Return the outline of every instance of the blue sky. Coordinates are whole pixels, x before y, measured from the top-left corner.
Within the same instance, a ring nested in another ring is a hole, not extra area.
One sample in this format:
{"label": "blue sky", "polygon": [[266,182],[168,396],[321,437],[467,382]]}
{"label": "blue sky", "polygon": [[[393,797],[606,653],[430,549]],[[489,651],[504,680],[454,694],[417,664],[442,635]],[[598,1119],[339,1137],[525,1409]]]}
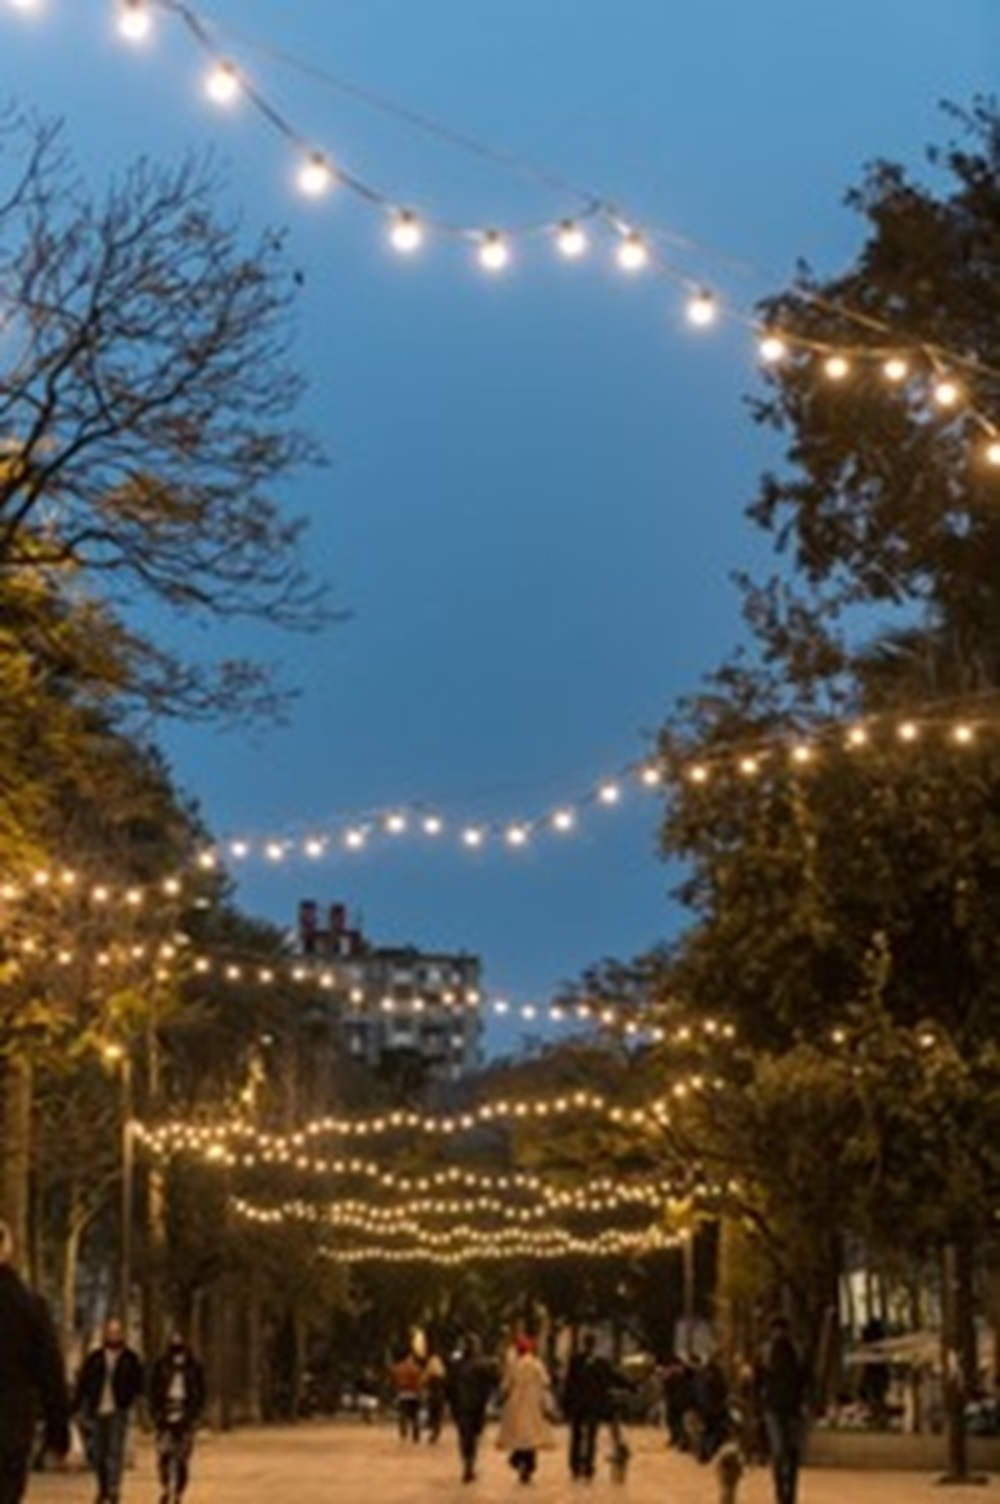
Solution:
{"label": "blue sky", "polygon": [[[533,812],[563,801],[638,753],[671,702],[727,651],[740,631],[728,572],[761,557],[741,516],[769,450],[742,407],[755,382],[752,344],[736,327],[691,333],[676,294],[655,279],[625,279],[601,261],[563,268],[541,244],[524,249],[508,276],[486,279],[455,246],[432,246],[404,265],[386,250],[373,217],[342,193],[320,206],[304,205],[289,188],[289,151],[246,111],[222,117],[199,97],[200,60],[176,27],[161,21],[157,43],[137,54],[119,43],[102,0],[47,0],[37,17],[0,9],[0,93],[66,118],[69,142],[95,188],[137,152],[172,158],[188,146],[214,146],[228,164],[230,185],[220,207],[291,228],[291,254],[305,275],[299,359],[312,384],[304,417],[325,442],[334,464],[289,488],[288,503],[312,518],[310,557],[354,619],[317,639],[289,639],[255,628],[210,643],[277,661],[302,692],[289,728],[248,737],[172,727],[161,734],[179,775],[221,835],[321,828],[339,814],[423,798],[477,820]],[[850,258],[858,229],[840,201],[864,161],[880,154],[913,163],[942,130],[937,101],[967,98],[996,81],[1000,16],[994,0],[815,0],[714,0],[691,7],[650,0],[209,0],[205,13],[243,37],[311,60],[609,195],[636,219],[671,225],[727,259],[696,259],[738,303],[782,285],[799,255],[830,271]],[[520,853],[471,855],[411,845],[274,873],[250,866],[241,892],[248,907],[288,923],[300,896],[347,899],[377,937],[481,951],[492,990],[537,998],[599,956],[629,954],[672,930],[668,873],[655,861],[656,802],[634,798],[620,812],[596,811],[579,837]],[[516,222],[562,211],[559,196],[425,139],[253,52],[233,46],[265,89],[340,160],[399,196],[450,218]]]}

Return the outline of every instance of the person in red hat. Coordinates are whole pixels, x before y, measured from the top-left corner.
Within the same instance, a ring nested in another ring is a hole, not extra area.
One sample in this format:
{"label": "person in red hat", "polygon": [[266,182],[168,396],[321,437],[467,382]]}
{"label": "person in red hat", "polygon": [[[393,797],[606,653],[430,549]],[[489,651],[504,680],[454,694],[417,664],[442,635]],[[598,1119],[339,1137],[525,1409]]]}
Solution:
{"label": "person in red hat", "polygon": [[508,1453],[510,1464],[524,1484],[529,1483],[537,1468],[538,1450],[553,1448],[554,1439],[549,1417],[553,1409],[551,1386],[548,1373],[536,1354],[534,1341],[530,1337],[522,1336],[516,1340],[514,1358],[505,1375],[502,1408],[497,1446]]}

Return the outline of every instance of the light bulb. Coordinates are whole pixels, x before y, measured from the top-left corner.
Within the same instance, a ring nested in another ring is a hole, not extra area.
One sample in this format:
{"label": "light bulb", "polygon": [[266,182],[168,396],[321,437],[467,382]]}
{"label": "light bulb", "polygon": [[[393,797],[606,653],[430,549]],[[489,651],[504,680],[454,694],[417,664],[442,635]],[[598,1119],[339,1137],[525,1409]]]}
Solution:
{"label": "light bulb", "polygon": [[699,784],[703,784],[707,782],[709,777],[709,772],[707,767],[702,764],[696,764],[690,768],[688,776],[693,783]]}
{"label": "light bulb", "polygon": [[909,374],[909,365],[905,360],[899,357],[894,357],[887,360],[883,366],[883,372],[887,380],[896,384],[903,382]]}
{"label": "light bulb", "polygon": [[960,745],[968,745],[973,742],[975,735],[974,728],[970,725],[963,723],[955,727],[953,733],[953,737],[956,743]]}
{"label": "light bulb", "polygon": [[835,355],[828,358],[824,364],[824,371],[827,377],[834,381],[840,381],[846,378],[850,370],[849,363],[844,356]]}
{"label": "light bulb", "polygon": [[641,781],[646,788],[656,788],[662,783],[662,776],[660,771],[656,766],[649,765],[644,768],[641,773]]}
{"label": "light bulb", "polygon": [[910,721],[905,721],[898,727],[898,736],[902,741],[910,743],[914,742],[918,737],[919,733],[918,728],[914,722]]}
{"label": "light bulb", "polygon": [[644,269],[648,264],[650,257],[649,248],[641,236],[635,232],[630,232],[623,237],[618,247],[616,255],[619,267],[623,270],[631,273]]}
{"label": "light bulb", "polygon": [[775,335],[768,335],[761,340],[759,346],[759,354],[762,361],[766,364],[772,365],[780,362],[788,356],[788,347],[784,340]]}
{"label": "light bulb", "polygon": [[600,788],[598,797],[603,804],[610,806],[618,804],[621,798],[621,791],[618,785],[613,783],[607,783]]}
{"label": "light bulb", "polygon": [[354,828],[346,832],[344,839],[345,844],[348,849],[357,851],[363,848],[366,843],[366,837],[364,831],[358,828]]}
{"label": "light bulb", "polygon": [[35,11],[40,9],[40,0],[10,0],[11,5],[16,9],[26,12]]}
{"label": "light bulb", "polygon": [[230,846],[230,852],[233,858],[238,860],[246,858],[249,854],[249,844],[243,841],[233,841]]}
{"label": "light bulb", "polygon": [[859,748],[867,745],[869,738],[869,734],[865,727],[861,726],[855,726],[850,729],[847,736],[847,743],[850,748]]}
{"label": "light bulb", "polygon": [[241,92],[242,86],[240,77],[235,65],[227,61],[220,61],[213,66],[205,79],[205,92],[212,102],[222,106],[228,106],[235,102]]}
{"label": "light bulb", "polygon": [[559,226],[556,237],[556,244],[561,255],[568,260],[578,259],[586,253],[589,245],[588,237],[582,228],[572,220],[566,220]]}
{"label": "light bulb", "polygon": [[437,816],[428,816],[423,822],[423,829],[425,834],[434,837],[440,835],[443,830],[443,822],[441,818]]}
{"label": "light bulb", "polygon": [[985,456],[986,461],[990,466],[1000,468],[1000,440],[994,438],[986,445]]}
{"label": "light bulb", "polygon": [[759,761],[754,757],[748,756],[741,759],[739,763],[739,769],[742,774],[749,777],[755,776],[759,771]]}
{"label": "light bulb", "polygon": [[944,409],[951,409],[959,403],[961,392],[959,386],[953,381],[945,379],[937,383],[933,390],[933,398],[936,405]]}
{"label": "light bulb", "polygon": [[425,240],[424,228],[417,216],[410,210],[400,210],[395,217],[389,235],[390,243],[395,250],[404,255],[412,254],[421,248]]}
{"label": "light bulb", "polygon": [[309,838],[305,843],[304,851],[307,857],[314,860],[321,858],[325,852],[325,842],[319,838]]}
{"label": "light bulb", "polygon": [[697,327],[709,327],[716,321],[718,314],[718,305],[715,298],[710,292],[703,291],[694,295],[687,304],[687,317],[689,322]]}
{"label": "light bulb", "polygon": [[318,198],[328,192],[334,185],[335,175],[333,168],[326,156],[318,152],[313,152],[300,165],[297,176],[297,183],[300,191],[307,197]]}
{"label": "light bulb", "polygon": [[478,254],[479,263],[483,269],[493,273],[503,271],[510,263],[510,249],[502,235],[497,230],[491,230],[486,232],[480,243]]}
{"label": "light bulb", "polygon": [[[131,42],[137,43],[145,41],[152,32],[152,17],[148,6],[144,0],[123,0],[118,21],[118,30],[122,37]],[[24,8],[24,0],[15,0],[21,4]]]}
{"label": "light bulb", "polygon": [[813,749],[807,744],[803,743],[795,746],[792,751],[792,759],[798,764],[803,765],[811,761],[813,757]]}
{"label": "light bulb", "polygon": [[463,832],[463,841],[466,846],[472,848],[477,848],[483,845],[484,836],[482,831],[474,827],[470,827]]}
{"label": "light bulb", "polygon": [[567,833],[574,829],[576,822],[576,818],[574,814],[571,810],[559,810],[552,816],[552,824],[554,829],[561,833]]}
{"label": "light bulb", "polygon": [[528,844],[529,836],[528,830],[522,826],[511,826],[506,833],[506,838],[509,844],[514,847],[522,847]]}
{"label": "light bulb", "polygon": [[400,813],[393,813],[386,818],[385,825],[386,831],[392,835],[401,835],[406,833],[408,826],[408,822],[406,816]]}

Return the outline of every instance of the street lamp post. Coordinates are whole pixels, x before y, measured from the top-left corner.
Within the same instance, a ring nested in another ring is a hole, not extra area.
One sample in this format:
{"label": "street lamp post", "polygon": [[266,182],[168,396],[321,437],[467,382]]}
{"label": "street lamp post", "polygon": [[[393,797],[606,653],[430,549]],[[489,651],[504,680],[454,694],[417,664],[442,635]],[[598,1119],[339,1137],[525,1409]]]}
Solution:
{"label": "street lamp post", "polygon": [[134,1220],[134,1154],[132,1061],[126,1049],[121,1044],[108,1044],[104,1051],[105,1061],[118,1072],[120,1087],[120,1139],[121,1173],[120,1234],[118,1270],[119,1315],[128,1336],[130,1324]]}

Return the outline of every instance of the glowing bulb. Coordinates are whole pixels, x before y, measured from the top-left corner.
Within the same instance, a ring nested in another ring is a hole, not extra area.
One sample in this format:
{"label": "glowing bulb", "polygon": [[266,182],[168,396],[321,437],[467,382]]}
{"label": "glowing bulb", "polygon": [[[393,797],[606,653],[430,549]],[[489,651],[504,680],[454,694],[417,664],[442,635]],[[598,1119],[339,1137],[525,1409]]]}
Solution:
{"label": "glowing bulb", "polygon": [[795,746],[792,751],[792,759],[798,764],[803,765],[811,761],[813,756],[813,749],[807,744],[802,743]]}
{"label": "glowing bulb", "polygon": [[900,357],[894,357],[887,360],[883,366],[883,372],[887,380],[896,384],[904,382],[909,374],[909,364]]}
{"label": "glowing bulb", "polygon": [[960,387],[952,380],[942,380],[936,384],[933,390],[933,398],[936,405],[944,409],[951,409],[957,405],[961,396]]}
{"label": "glowing bulb", "polygon": [[[148,6],[144,0],[123,0],[118,22],[118,30],[122,37],[130,42],[139,43],[145,41],[152,32],[152,17]],[[24,8],[24,0],[14,0]]]}
{"label": "glowing bulb", "polygon": [[621,791],[618,785],[613,783],[606,783],[600,788],[598,797],[602,803],[609,806],[613,806],[619,803],[621,798]]}
{"label": "glowing bulb", "polygon": [[244,841],[233,841],[230,846],[230,853],[234,859],[243,859],[247,857],[249,853],[249,845]]}
{"label": "glowing bulb", "polygon": [[961,745],[968,745],[973,742],[975,735],[974,728],[970,725],[964,723],[955,727],[953,733],[953,738],[955,742]]}
{"label": "glowing bulb", "polygon": [[227,61],[220,61],[213,66],[205,79],[205,90],[208,97],[212,102],[221,106],[228,106],[234,103],[240,95],[242,87],[240,76],[234,64]]}
{"label": "glowing bulb", "polygon": [[443,822],[441,818],[437,816],[429,816],[423,822],[423,832],[429,836],[435,837],[441,834],[443,830]]}
{"label": "glowing bulb", "polygon": [[635,232],[630,232],[623,237],[617,249],[617,261],[620,268],[625,271],[632,273],[642,270],[648,265],[650,257],[649,248],[641,236]]}
{"label": "glowing bulb", "polygon": [[759,763],[756,757],[748,756],[742,758],[739,763],[739,769],[742,774],[749,777],[755,776],[759,771]]}
{"label": "glowing bulb", "polygon": [[332,166],[326,156],[318,152],[313,152],[300,165],[297,176],[297,183],[300,191],[307,197],[318,198],[330,191],[335,181],[335,174]]}
{"label": "glowing bulb", "polygon": [[987,444],[985,452],[985,457],[986,461],[990,466],[1000,468],[1000,440],[994,439]]}
{"label": "glowing bulb", "polygon": [[503,271],[510,263],[510,249],[502,235],[497,230],[489,230],[483,237],[479,247],[478,256],[479,262],[482,268],[492,273]]}
{"label": "glowing bulb", "polygon": [[365,846],[366,840],[365,832],[358,828],[348,830],[344,838],[346,847],[350,850],[360,850]]}
{"label": "glowing bulb", "polygon": [[405,834],[408,828],[408,822],[406,816],[401,813],[392,813],[386,819],[385,824],[385,828],[388,833],[392,835],[400,835]]}
{"label": "glowing bulb", "polygon": [[319,859],[324,855],[325,849],[325,842],[319,838],[309,838],[305,844],[305,854],[311,859]]}
{"label": "glowing bulb", "polygon": [[697,327],[709,327],[715,322],[718,316],[718,307],[715,297],[709,292],[703,291],[694,295],[689,301],[687,307],[687,317],[689,322]]}
{"label": "glowing bulb", "polygon": [[425,238],[424,229],[420,221],[412,211],[402,209],[395,217],[389,235],[390,243],[395,250],[404,255],[412,254],[421,248]]}
{"label": "glowing bulb", "polygon": [[904,742],[911,743],[917,740],[919,732],[915,723],[911,721],[906,721],[901,724],[898,729],[899,738]]}
{"label": "glowing bulb", "polygon": [[850,372],[850,365],[846,358],[837,354],[828,358],[824,364],[824,372],[829,379],[835,381],[843,381]]}
{"label": "glowing bulb", "polygon": [[465,829],[462,837],[464,844],[470,848],[477,848],[483,845],[484,839],[483,831],[473,827]]}
{"label": "glowing bulb", "polygon": [[788,347],[784,340],[775,335],[767,335],[760,341],[759,354],[762,361],[769,365],[777,364],[786,358],[788,354]]}
{"label": "glowing bulb", "polygon": [[529,832],[524,826],[513,826],[508,829],[506,835],[507,843],[514,847],[523,847],[528,843],[529,837]]}
{"label": "glowing bulb", "polygon": [[573,221],[567,220],[562,223],[557,231],[556,242],[558,250],[563,257],[569,260],[578,259],[586,253],[589,245],[588,237],[581,227]]}
{"label": "glowing bulb", "polygon": [[869,734],[866,728],[862,726],[854,726],[849,731],[847,735],[847,743],[850,748],[859,748],[868,744],[869,740]]}
{"label": "glowing bulb", "polygon": [[576,822],[576,818],[572,810],[559,810],[552,816],[552,824],[554,829],[561,833],[567,833],[574,829]]}
{"label": "glowing bulb", "polygon": [[691,767],[688,775],[691,781],[696,784],[703,784],[707,782],[709,777],[709,772],[707,767],[701,764],[697,764]]}
{"label": "glowing bulb", "polygon": [[277,863],[283,860],[285,853],[284,846],[279,842],[268,842],[265,848],[265,853],[267,860]]}
{"label": "glowing bulb", "polygon": [[641,780],[644,786],[648,788],[654,788],[659,786],[662,781],[662,776],[659,769],[655,766],[649,765],[642,770],[641,775]]}

